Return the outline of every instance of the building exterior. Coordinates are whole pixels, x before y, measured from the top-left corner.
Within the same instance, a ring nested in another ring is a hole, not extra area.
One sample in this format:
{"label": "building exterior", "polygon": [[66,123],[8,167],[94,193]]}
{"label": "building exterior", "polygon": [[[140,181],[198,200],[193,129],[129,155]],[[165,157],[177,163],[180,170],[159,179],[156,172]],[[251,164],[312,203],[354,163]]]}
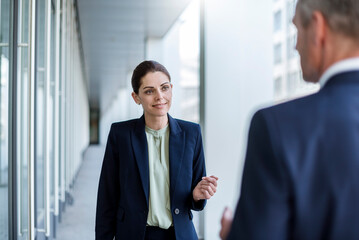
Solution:
{"label": "building exterior", "polygon": [[295,27],[292,22],[293,17],[295,12],[296,0],[273,0],[273,61],[274,67],[273,71],[274,89],[274,95],[275,101],[279,102],[293,98],[299,97],[316,91],[318,90],[318,85],[304,82],[301,71],[299,55],[295,48],[297,35]]}

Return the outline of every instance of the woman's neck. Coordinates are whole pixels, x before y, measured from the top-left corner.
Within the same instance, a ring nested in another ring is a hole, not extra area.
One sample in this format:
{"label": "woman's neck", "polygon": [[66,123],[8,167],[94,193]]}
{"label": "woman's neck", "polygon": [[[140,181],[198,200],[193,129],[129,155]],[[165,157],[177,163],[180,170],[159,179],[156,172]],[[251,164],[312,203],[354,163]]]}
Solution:
{"label": "woman's neck", "polygon": [[158,116],[149,116],[145,114],[145,122],[146,126],[154,130],[159,130],[165,127],[168,123],[168,117],[166,113],[166,115],[157,117]]}

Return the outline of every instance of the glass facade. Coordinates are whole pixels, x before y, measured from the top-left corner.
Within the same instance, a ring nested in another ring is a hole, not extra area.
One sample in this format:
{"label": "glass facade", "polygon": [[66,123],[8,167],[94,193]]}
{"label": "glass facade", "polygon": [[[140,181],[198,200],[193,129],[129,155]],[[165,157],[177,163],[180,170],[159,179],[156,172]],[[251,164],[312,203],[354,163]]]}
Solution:
{"label": "glass facade", "polygon": [[[17,0],[13,2],[9,0],[0,0],[0,202],[1,206],[9,206],[0,208],[0,239],[16,239],[20,240],[35,239],[55,239],[56,227],[61,211],[60,206],[65,204],[65,196],[71,188],[70,184],[73,180],[80,164],[82,152],[88,144],[88,135],[85,130],[88,123],[89,115],[85,110],[80,120],[69,110],[75,100],[80,102],[82,108],[87,109],[87,92],[85,87],[72,89],[82,96],[77,99],[71,98],[65,82],[85,82],[81,66],[82,62],[79,49],[78,30],[72,1],[62,0]],[[77,134],[81,140],[73,144],[76,150],[64,156],[64,145]],[[82,130],[64,133],[69,123],[84,126]],[[66,52],[60,50],[67,49],[67,45],[72,47],[71,51]],[[13,119],[13,125],[9,126],[9,119]],[[76,64],[75,68],[69,68],[70,64]],[[13,35],[16,40],[10,40]],[[73,58],[71,62],[64,61]],[[9,25],[14,22],[14,26]]]}
{"label": "glass facade", "polygon": [[[0,3],[0,206],[8,206],[9,188],[9,184],[8,180],[9,172],[9,155],[8,151],[9,145],[9,74],[9,47],[10,7],[10,0],[1,0]],[[0,239],[7,239],[8,235],[9,221],[8,217],[9,213],[7,207],[0,207]]]}
{"label": "glass facade", "polygon": [[30,227],[30,204],[31,202],[29,198],[31,190],[29,179],[30,175],[29,173],[31,168],[29,156],[30,150],[29,142],[30,132],[30,117],[29,113],[31,101],[30,100],[30,66],[29,62],[30,54],[30,27],[31,7],[28,1],[22,1],[18,0],[18,10],[17,14],[18,18],[18,37],[17,48],[17,61],[16,65],[17,71],[17,89],[16,94],[17,112],[16,127],[17,131],[16,142],[17,149],[16,158],[17,198],[16,200],[17,204],[17,239],[29,239]]}
{"label": "glass facade", "polygon": [[35,92],[35,147],[36,145],[35,152],[35,205],[36,211],[35,220],[36,218],[35,224],[36,228],[45,231],[45,222],[46,214],[45,210],[46,196],[45,192],[46,190],[46,151],[47,141],[46,137],[47,129],[46,109],[47,83],[47,61],[47,27],[47,1],[43,0],[37,0],[36,29],[36,59]]}
{"label": "glass facade", "polygon": [[[163,40],[164,50],[164,64],[170,72],[174,86],[173,99],[171,110],[175,117],[184,119],[190,121],[199,123],[200,119],[200,51],[200,1],[192,1],[189,5],[183,12],[167,33]],[[173,50],[174,46],[177,50]]]}

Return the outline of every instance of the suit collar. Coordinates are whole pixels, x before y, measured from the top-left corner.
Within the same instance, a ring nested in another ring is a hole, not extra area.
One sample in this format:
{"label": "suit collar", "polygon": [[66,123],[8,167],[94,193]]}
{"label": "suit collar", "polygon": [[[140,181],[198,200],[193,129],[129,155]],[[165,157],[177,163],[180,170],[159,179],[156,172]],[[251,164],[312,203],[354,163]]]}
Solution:
{"label": "suit collar", "polygon": [[336,75],[340,74],[341,73],[355,71],[359,71],[359,57],[354,57],[356,58],[351,58],[339,61],[328,68],[321,76],[319,82],[322,89],[328,81]]}
{"label": "suit collar", "polygon": [[332,86],[344,85],[351,84],[352,88],[355,86],[359,86],[359,69],[358,71],[342,72],[337,74],[333,76],[329,79],[321,90],[327,89],[328,88]]}
{"label": "suit collar", "polygon": [[168,113],[168,120],[170,127],[171,134],[176,135],[180,133],[181,133],[182,130],[181,129],[177,121],[178,120],[173,119]]}
{"label": "suit collar", "polygon": [[135,125],[135,128],[131,137],[132,145],[133,150],[137,164],[144,192],[146,198],[146,202],[148,203],[149,191],[149,175],[148,154],[148,150],[147,141],[145,133],[145,120],[143,115],[142,117],[138,119]]}
{"label": "suit collar", "polygon": [[183,156],[185,148],[185,133],[181,128],[178,123],[178,121],[174,119],[169,115],[168,116],[170,128],[169,150],[170,172],[170,189],[171,207],[173,204],[173,200],[176,196],[175,197],[175,192],[178,180],[180,175],[183,158]]}

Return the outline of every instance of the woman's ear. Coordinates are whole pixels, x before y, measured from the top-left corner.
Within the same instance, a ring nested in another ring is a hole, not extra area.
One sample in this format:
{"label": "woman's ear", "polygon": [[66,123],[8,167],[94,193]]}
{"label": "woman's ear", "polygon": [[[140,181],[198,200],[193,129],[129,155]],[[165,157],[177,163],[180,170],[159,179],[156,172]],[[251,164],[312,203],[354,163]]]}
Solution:
{"label": "woman's ear", "polygon": [[140,99],[136,93],[135,92],[131,92],[133,93],[131,94],[133,99],[134,100],[136,104],[140,105],[141,103]]}

